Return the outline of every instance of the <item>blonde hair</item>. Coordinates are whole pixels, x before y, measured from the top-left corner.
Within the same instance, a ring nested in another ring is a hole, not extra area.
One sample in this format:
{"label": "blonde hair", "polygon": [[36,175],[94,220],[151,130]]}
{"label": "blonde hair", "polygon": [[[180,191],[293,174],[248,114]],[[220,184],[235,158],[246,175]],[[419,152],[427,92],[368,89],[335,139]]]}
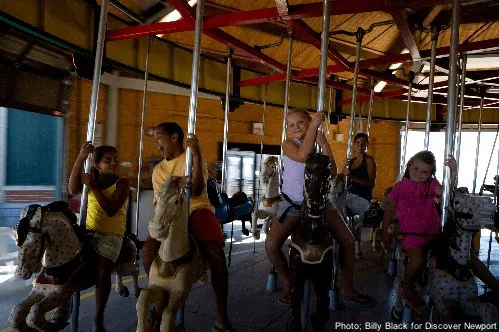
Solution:
{"label": "blonde hair", "polygon": [[287,117],[288,117],[292,114],[299,113],[304,117],[310,122],[312,121],[312,118],[309,112],[305,109],[300,108],[296,108],[288,111]]}

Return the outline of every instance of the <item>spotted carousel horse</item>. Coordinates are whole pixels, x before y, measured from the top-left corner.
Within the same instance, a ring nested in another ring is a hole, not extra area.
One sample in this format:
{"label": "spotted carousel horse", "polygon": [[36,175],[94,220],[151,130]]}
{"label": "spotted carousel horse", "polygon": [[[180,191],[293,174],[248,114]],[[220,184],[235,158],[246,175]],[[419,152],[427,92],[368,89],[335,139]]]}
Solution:
{"label": "spotted carousel horse", "polygon": [[144,332],[149,331],[147,320],[150,305],[162,301],[168,304],[162,314],[160,332],[170,332],[175,331],[175,320],[177,312],[185,302],[194,283],[206,276],[206,268],[200,254],[199,248],[195,240],[189,235],[187,219],[188,215],[185,187],[186,182],[185,177],[172,176],[168,178],[164,185],[160,188],[153,220],[149,224],[150,236],[161,242],[159,252],[150,268],[148,288],[143,289],[136,305],[138,320],[137,332]]}
{"label": "spotted carousel horse", "polygon": [[279,159],[274,156],[269,156],[264,163],[264,169],[261,175],[261,179],[266,186],[266,190],[264,196],[259,204],[259,208],[255,210],[253,214],[252,229],[253,237],[259,239],[260,235],[257,226],[258,219],[264,219],[262,229],[265,234],[267,234],[272,222],[276,217],[279,204],[281,200],[279,188]]}
{"label": "spotted carousel horse", "polygon": [[[15,331],[29,331],[33,329],[43,331],[60,331],[67,325],[67,316],[70,297],[74,292],[83,290],[95,284],[97,256],[91,247],[91,234],[81,229],[76,223],[77,217],[70,209],[66,202],[58,201],[45,206],[31,205],[25,209],[16,229],[19,262],[15,273],[22,279],[28,279],[35,273],[40,272],[33,282],[33,287],[30,293],[24,300],[14,307],[9,318],[9,326]],[[124,287],[121,280],[123,276],[132,276],[135,297],[139,295],[140,289],[138,284],[139,266],[137,260],[137,250],[133,240],[125,236],[123,242],[119,259],[112,269],[116,273],[117,283],[116,291],[122,296],[128,296],[128,289]],[[54,315],[47,320],[44,315],[56,308]]]}
{"label": "spotted carousel horse", "polygon": [[[498,221],[496,217],[496,208],[491,198],[457,193],[452,202],[449,212],[449,218],[447,222],[456,227],[447,234],[442,234],[430,249],[426,272],[422,274],[427,276],[426,281],[420,290],[424,298],[428,298],[434,309],[436,322],[447,323],[451,322],[458,316],[479,317],[483,324],[497,323],[499,318],[498,312],[494,305],[480,302],[478,296],[478,289],[470,265],[470,252],[473,236],[483,228],[492,228]],[[400,291],[403,272],[404,255],[402,254],[398,263],[399,267],[396,284],[396,295],[395,304],[392,310],[392,319],[399,320],[402,316],[403,304]]]}
{"label": "spotted carousel horse", "polygon": [[305,279],[311,280],[317,296],[317,313],[312,316],[312,324],[314,331],[323,331],[329,317],[329,297],[328,292],[332,277],[333,251],[332,238],[327,221],[327,199],[330,187],[330,161],[328,157],[317,153],[311,153],[307,159],[305,169],[304,199],[302,203],[298,222],[291,236],[289,263],[291,282],[291,316],[287,326],[289,332],[302,332],[300,313],[304,289]]}

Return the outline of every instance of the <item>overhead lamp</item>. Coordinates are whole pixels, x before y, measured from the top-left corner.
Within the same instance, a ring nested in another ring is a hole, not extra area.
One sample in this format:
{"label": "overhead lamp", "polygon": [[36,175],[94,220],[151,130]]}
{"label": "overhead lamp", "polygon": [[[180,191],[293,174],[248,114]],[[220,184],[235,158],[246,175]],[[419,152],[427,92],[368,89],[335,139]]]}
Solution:
{"label": "overhead lamp", "polygon": [[[172,22],[180,20],[182,17],[179,11],[177,10],[175,10],[169,13],[159,20],[159,22]],[[190,7],[194,7],[197,3],[198,0],[189,0],[188,3]],[[160,34],[155,36],[160,38],[165,34]]]}

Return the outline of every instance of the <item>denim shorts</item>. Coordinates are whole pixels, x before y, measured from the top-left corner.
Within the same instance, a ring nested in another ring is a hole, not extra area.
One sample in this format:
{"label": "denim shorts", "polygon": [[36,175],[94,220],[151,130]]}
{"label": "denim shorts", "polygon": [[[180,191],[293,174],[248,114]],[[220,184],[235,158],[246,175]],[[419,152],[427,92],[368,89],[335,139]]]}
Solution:
{"label": "denim shorts", "polygon": [[[282,195],[281,197],[281,201],[279,202],[279,206],[277,212],[277,218],[281,218],[282,214],[291,206],[291,203],[286,200]],[[298,217],[300,214],[300,209],[299,209],[292,207],[288,210],[286,217]],[[327,199],[326,207],[328,212],[337,210],[336,206],[334,205]],[[298,205],[301,207],[302,202],[294,201],[293,202],[293,203]]]}

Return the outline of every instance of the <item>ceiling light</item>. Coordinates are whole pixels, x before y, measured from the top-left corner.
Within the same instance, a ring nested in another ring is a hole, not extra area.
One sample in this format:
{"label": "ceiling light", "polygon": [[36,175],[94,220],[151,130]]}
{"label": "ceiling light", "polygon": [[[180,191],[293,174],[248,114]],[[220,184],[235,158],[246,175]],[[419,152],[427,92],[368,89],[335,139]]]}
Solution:
{"label": "ceiling light", "polygon": [[[172,22],[180,20],[182,17],[178,10],[174,10],[159,20],[159,22]],[[188,3],[190,7],[194,7],[197,3],[197,0],[189,0]],[[164,35],[162,34],[160,34],[156,36],[160,38]]]}
{"label": "ceiling light", "polygon": [[380,81],[375,85],[374,90],[374,92],[378,93],[382,91],[387,84],[385,81]]}

